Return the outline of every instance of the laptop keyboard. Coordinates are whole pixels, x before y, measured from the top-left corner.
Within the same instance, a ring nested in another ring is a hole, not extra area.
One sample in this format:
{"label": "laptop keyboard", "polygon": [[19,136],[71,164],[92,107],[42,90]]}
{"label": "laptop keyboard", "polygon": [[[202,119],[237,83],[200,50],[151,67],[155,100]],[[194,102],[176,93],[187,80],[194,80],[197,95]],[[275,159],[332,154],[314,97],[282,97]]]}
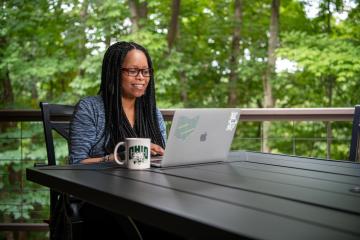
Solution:
{"label": "laptop keyboard", "polygon": [[151,162],[161,162],[163,160],[163,156],[158,155],[156,156],[151,156]]}

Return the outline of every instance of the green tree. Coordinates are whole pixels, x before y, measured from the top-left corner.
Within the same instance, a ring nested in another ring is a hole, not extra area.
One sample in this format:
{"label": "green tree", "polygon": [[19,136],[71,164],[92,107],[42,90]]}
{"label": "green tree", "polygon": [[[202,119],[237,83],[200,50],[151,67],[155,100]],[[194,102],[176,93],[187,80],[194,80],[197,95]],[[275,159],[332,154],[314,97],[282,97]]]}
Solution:
{"label": "green tree", "polygon": [[[160,108],[191,107],[222,107],[233,106],[245,108],[264,106],[263,73],[270,68],[267,64],[271,18],[271,0],[237,1],[181,0],[104,0],[72,0],[54,1],[42,0],[26,1],[9,0],[1,2],[0,25],[0,108],[38,108],[38,102],[43,101],[75,104],[81,97],[97,94],[104,51],[112,42],[125,40],[138,42],[148,49],[153,59],[156,83],[157,101]],[[282,0],[279,9],[280,20],[277,58],[292,61],[296,67],[291,71],[273,72],[277,62],[271,61],[271,88],[278,107],[349,107],[360,102],[359,95],[355,90],[360,88],[359,71],[360,8],[358,1],[351,1],[351,7],[347,6],[348,1],[330,0],[319,1],[318,14],[310,19],[305,9],[311,1]],[[20,200],[18,193],[22,192],[23,168],[44,160],[46,155],[43,143],[41,125],[18,123],[1,124],[0,131],[0,159],[0,168],[8,177],[2,176],[0,192],[2,201],[17,201],[25,206],[21,214],[9,205],[0,209],[2,216],[17,221],[25,221],[39,210],[46,216],[47,197],[42,189],[27,183],[37,191],[24,196],[25,202]],[[307,123],[287,124],[275,122],[269,133],[271,151],[312,156],[325,156],[326,142],[306,142],[298,138],[312,138],[323,139],[330,128],[321,123]],[[260,150],[261,125],[257,123],[241,123],[232,148]],[[333,122],[331,129],[333,135],[346,141],[349,135],[349,124]],[[331,149],[333,158],[343,159],[347,150],[346,144],[336,144]],[[66,162],[67,148],[65,142],[58,142],[57,147],[60,151],[59,160]],[[340,20],[337,14],[347,12],[347,19]],[[22,136],[27,136],[21,141],[17,140]],[[16,189],[13,193],[7,189]]]}

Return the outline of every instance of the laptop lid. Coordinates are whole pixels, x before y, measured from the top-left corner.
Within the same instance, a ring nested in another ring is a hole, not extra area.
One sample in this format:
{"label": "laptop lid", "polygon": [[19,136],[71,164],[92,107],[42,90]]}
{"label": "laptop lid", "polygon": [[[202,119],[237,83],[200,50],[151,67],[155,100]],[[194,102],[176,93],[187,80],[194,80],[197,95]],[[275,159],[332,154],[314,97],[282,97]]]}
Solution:
{"label": "laptop lid", "polygon": [[240,108],[224,108],[208,109],[176,109],[169,134],[164,156],[161,162],[161,167],[165,167],[192,164],[212,162],[222,161],[226,160],[229,152],[239,118],[240,114]]}

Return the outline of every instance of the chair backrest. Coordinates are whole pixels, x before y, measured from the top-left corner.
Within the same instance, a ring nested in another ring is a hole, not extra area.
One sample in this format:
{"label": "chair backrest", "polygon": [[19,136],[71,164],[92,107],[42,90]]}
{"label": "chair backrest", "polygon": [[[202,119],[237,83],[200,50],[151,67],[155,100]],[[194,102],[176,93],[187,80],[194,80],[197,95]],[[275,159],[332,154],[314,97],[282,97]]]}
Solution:
{"label": "chair backrest", "polygon": [[350,153],[349,160],[352,161],[359,161],[359,144],[360,126],[360,105],[356,105],[355,107],[353,120],[352,131],[352,136],[351,140]]}
{"label": "chair backrest", "polygon": [[[75,106],[55,104],[51,104],[44,102],[40,102],[40,106],[42,115],[43,126],[44,130],[47,153],[48,161],[48,165],[56,165],[55,151],[52,130],[54,130],[57,132],[68,141],[69,139],[69,133],[70,123],[73,113],[75,109]],[[124,228],[129,235],[131,239],[143,239],[136,225],[130,217],[127,217],[120,221]],[[60,193],[50,188],[50,218],[57,217],[54,216],[56,204],[59,198]],[[74,233],[74,226],[72,226],[72,230]],[[74,212],[74,205],[71,206]],[[76,210],[74,214],[79,214]],[[77,206],[76,208],[78,209],[81,207]],[[77,228],[81,229],[81,226]],[[78,222],[80,220],[75,220]],[[82,230],[75,230],[78,231]]]}
{"label": "chair backrest", "polygon": [[[55,130],[57,132],[68,141],[69,139],[69,132],[70,122],[72,115],[74,111],[74,106],[55,104],[51,104],[44,102],[40,102],[40,105],[42,117],[45,139],[47,154],[48,162],[47,160],[47,165],[56,165],[56,161],[55,154],[53,134],[52,130]],[[59,197],[59,193],[51,189],[50,192],[50,216],[54,216],[53,215],[55,209],[56,203]]]}
{"label": "chair backrest", "polygon": [[57,132],[68,141],[69,139],[69,130],[70,122],[72,115],[74,111],[74,106],[66,105],[55,104],[51,104],[44,102],[40,102],[40,107],[41,109],[43,126],[44,130],[46,147],[48,160],[48,165],[56,165],[56,162],[54,146],[53,134],[52,130],[55,130]]}

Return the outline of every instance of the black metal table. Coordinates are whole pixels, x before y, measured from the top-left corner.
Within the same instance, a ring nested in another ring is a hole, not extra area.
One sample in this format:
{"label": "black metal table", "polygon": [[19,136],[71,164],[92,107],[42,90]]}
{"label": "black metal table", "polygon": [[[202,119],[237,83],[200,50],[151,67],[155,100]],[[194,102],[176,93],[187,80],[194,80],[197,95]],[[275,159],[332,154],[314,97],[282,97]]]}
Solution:
{"label": "black metal table", "polygon": [[120,214],[125,214],[145,223],[159,227],[186,237],[203,238],[230,239],[248,238],[261,239],[360,239],[360,164],[349,162],[331,161],[271,154],[257,153],[241,151],[230,153],[228,162],[186,166],[161,169],[152,169],[141,171],[123,169],[111,164],[103,165],[89,165],[44,167],[27,169],[27,179],[45,186],[68,193],[96,205]]}

